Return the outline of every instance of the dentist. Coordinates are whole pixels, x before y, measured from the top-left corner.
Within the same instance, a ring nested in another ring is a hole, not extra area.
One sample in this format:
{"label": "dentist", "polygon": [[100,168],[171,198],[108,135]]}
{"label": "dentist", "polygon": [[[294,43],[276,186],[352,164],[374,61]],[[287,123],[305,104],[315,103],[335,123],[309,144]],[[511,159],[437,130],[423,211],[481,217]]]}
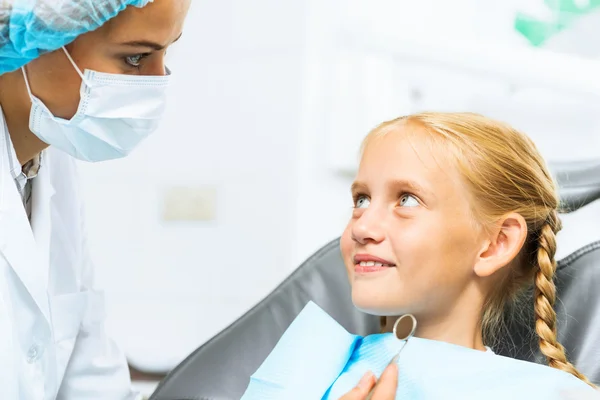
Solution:
{"label": "dentist", "polygon": [[[0,0],[0,397],[4,400],[114,400],[140,398],[132,391],[126,358],[106,335],[103,294],[94,288],[93,267],[88,255],[80,189],[74,160],[98,162],[126,156],[156,128],[163,113],[169,77],[164,61],[166,49],[180,37],[191,0]],[[395,373],[389,373],[378,383],[373,400],[393,399],[396,382]],[[369,375],[345,399],[364,399],[375,384],[375,378]]]}
{"label": "dentist", "polygon": [[124,355],[105,334],[103,293],[94,290],[93,269],[87,253],[80,192],[75,169],[75,159],[96,162],[125,156],[156,128],[163,111],[169,78],[164,63],[166,49],[179,38],[191,0],[0,0],[0,397],[4,400],[113,400],[138,398],[131,388],[128,367]]}

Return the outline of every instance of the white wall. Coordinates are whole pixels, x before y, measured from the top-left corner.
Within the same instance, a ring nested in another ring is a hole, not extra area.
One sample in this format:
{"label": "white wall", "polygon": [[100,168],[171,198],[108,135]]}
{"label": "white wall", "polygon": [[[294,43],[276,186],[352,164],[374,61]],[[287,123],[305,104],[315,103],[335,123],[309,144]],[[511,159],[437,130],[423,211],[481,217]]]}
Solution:
{"label": "white wall", "polygon": [[[99,284],[107,288],[111,330],[133,363],[147,370],[167,369],[253,305],[314,251],[340,234],[352,210],[349,189],[360,140],[372,126],[382,120],[425,107],[481,107],[526,126],[534,120],[527,114],[518,114],[504,102],[495,105],[496,97],[510,92],[504,83],[470,79],[468,73],[460,79],[446,71],[435,72],[435,79],[420,79],[421,102],[414,103],[414,77],[407,81],[406,64],[385,54],[366,54],[347,41],[341,32],[396,34],[396,40],[409,40],[415,35],[457,40],[475,35],[490,42],[519,47],[524,42],[506,27],[516,3],[486,2],[487,10],[476,0],[449,2],[310,0],[301,2],[221,0],[217,1],[194,1],[182,40],[170,51],[169,62],[174,77],[169,113],[159,132],[128,159],[97,165],[82,164],[88,207],[88,222]],[[216,194],[216,212],[210,221],[163,221],[164,197],[174,185]],[[536,138],[547,151],[564,150],[563,129]],[[598,127],[577,109],[564,121],[586,128]],[[586,155],[599,150],[598,136],[579,135],[585,142]],[[517,107],[517,112],[532,104],[525,91],[521,93],[525,105]]]}
{"label": "white wall", "polygon": [[[299,204],[319,204],[308,211],[298,210],[298,251],[303,258],[334,232],[340,232],[349,214],[350,198],[347,191],[355,171],[359,145],[366,133],[381,121],[421,110],[474,111],[506,121],[530,135],[548,161],[569,161],[600,157],[600,88],[597,77],[600,63],[557,58],[555,63],[540,63],[538,57],[519,57],[530,53],[529,45],[511,28],[517,9],[544,17],[542,2],[485,2],[465,0],[440,3],[434,0],[418,2],[378,0],[370,3],[354,1],[335,4],[331,1],[313,4],[308,40],[305,104],[305,128],[300,137],[305,149],[298,163],[310,173],[300,187],[299,196],[306,199]],[[563,257],[592,239],[600,239],[600,234],[594,221],[600,220],[600,207],[588,207],[585,213],[564,216],[565,230],[561,235],[558,255]],[[600,27],[587,43],[590,32],[578,37],[568,30],[559,35],[553,43],[553,50],[566,50],[564,35],[592,47],[599,45]],[[494,60],[506,67],[505,77],[513,70],[527,71],[532,82],[522,79],[507,80],[495,75]],[[423,63],[422,51],[409,54],[410,42],[433,44],[439,58],[429,55]],[[458,43],[469,45],[456,47],[473,50],[466,61],[460,61],[461,55],[448,50]],[[577,91],[583,89],[591,91],[594,86],[594,95]],[[462,70],[456,66],[462,63],[470,68]],[[582,19],[583,26],[589,26],[588,19]],[[519,50],[511,59],[511,49]],[[454,58],[448,63],[442,56]],[[486,63],[493,69],[481,69]],[[578,47],[584,49],[586,45],[578,42]],[[542,52],[539,57],[551,56]],[[475,63],[480,70],[475,74]]]}
{"label": "white wall", "polygon": [[[253,1],[194,1],[183,38],[172,50],[169,60],[174,79],[168,115],[159,132],[128,159],[100,165],[83,165],[92,249],[96,261],[98,282],[108,290],[111,329],[134,363],[150,369],[171,366],[250,307],[276,285],[293,267],[291,260],[294,236],[296,179],[296,144],[300,122],[304,36],[304,7],[301,2]],[[216,217],[211,221],[167,223],[161,220],[161,200],[171,185],[216,189]]]}

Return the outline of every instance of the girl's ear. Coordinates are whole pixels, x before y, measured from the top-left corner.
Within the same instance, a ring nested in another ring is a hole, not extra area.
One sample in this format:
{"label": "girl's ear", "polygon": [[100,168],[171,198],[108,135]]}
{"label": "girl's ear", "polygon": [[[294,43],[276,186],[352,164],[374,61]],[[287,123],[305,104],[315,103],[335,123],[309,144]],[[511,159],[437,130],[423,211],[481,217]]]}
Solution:
{"label": "girl's ear", "polygon": [[528,230],[525,219],[519,213],[509,213],[500,219],[496,229],[491,233],[489,238],[482,248],[478,256],[474,267],[474,271],[478,276],[483,277],[489,276],[510,263],[520,252],[525,242],[527,236]]}

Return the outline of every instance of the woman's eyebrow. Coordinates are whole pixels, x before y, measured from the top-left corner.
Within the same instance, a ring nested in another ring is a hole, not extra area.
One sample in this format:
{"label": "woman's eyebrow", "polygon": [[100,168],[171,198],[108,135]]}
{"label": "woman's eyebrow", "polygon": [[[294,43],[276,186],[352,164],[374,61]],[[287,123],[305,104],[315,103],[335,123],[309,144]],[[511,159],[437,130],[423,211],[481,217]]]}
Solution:
{"label": "woman's eyebrow", "polygon": [[[148,40],[133,40],[135,41],[130,41],[119,43],[122,45],[134,47],[145,47],[150,48],[157,51],[160,51],[164,49],[168,46],[168,44],[166,45],[155,42]],[[178,41],[181,37],[183,35],[181,34],[172,42],[174,43]]]}

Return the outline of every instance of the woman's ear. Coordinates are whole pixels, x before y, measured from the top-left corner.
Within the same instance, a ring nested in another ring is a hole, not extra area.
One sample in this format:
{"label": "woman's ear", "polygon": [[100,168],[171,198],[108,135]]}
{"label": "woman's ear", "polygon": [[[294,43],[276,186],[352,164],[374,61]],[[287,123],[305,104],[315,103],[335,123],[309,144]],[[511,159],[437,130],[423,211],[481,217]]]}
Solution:
{"label": "woman's ear", "polygon": [[478,255],[474,268],[474,272],[480,277],[490,276],[508,264],[517,257],[523,246],[527,237],[528,229],[525,219],[519,213],[511,213],[502,217],[498,222],[497,226],[491,233]]}

